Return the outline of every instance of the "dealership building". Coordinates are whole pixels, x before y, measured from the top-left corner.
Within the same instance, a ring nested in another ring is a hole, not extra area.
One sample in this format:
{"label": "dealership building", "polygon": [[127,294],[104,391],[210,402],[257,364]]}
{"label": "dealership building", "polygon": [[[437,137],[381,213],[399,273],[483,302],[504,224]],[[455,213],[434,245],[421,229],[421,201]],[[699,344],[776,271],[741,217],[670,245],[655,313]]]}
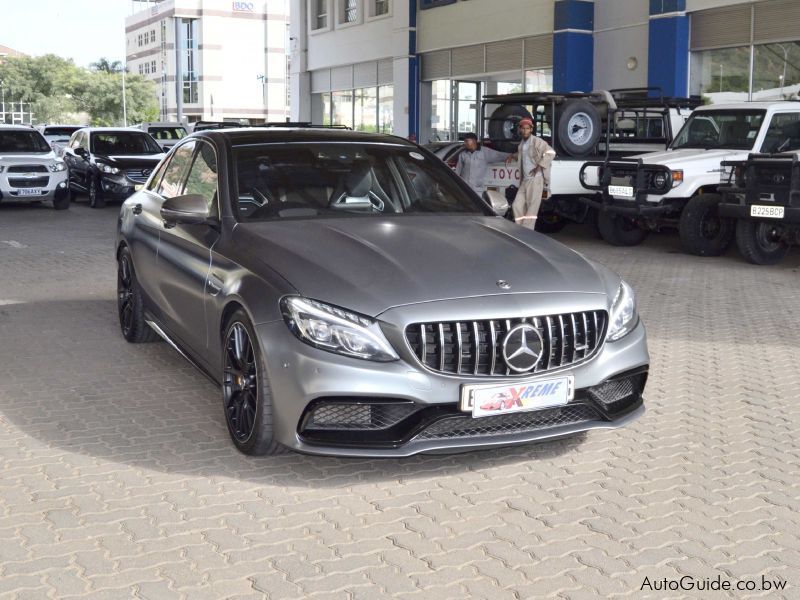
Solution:
{"label": "dealership building", "polygon": [[524,91],[575,91],[650,86],[660,88],[665,95],[703,94],[711,102],[797,97],[800,86],[800,0],[291,0],[291,90],[293,119],[348,125],[358,130],[393,132],[399,135],[415,135],[421,142],[456,139],[458,134],[476,130],[482,94]]}
{"label": "dealership building", "polygon": [[232,1],[228,0],[156,0],[148,2],[133,2],[135,12],[125,20],[127,70],[155,81],[162,120],[177,120],[180,111],[184,121],[248,119],[252,123],[286,120],[289,116],[288,101],[288,52],[289,0]]}

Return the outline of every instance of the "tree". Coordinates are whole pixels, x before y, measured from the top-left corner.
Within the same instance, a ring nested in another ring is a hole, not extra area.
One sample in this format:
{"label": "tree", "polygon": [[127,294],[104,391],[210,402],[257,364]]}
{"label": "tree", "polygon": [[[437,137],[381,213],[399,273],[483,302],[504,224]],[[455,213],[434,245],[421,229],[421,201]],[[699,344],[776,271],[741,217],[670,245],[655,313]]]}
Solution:
{"label": "tree", "polygon": [[[76,66],[73,62],[54,55],[46,55],[39,57],[8,57],[0,66],[0,74],[6,101],[31,102],[36,120],[40,122],[62,122],[74,119],[75,113],[87,112],[93,125],[123,125],[122,94],[122,69],[119,61],[110,62],[102,57],[91,70]],[[128,113],[128,121],[132,123],[157,120],[159,111],[154,83],[139,75],[126,75],[126,97]]]}

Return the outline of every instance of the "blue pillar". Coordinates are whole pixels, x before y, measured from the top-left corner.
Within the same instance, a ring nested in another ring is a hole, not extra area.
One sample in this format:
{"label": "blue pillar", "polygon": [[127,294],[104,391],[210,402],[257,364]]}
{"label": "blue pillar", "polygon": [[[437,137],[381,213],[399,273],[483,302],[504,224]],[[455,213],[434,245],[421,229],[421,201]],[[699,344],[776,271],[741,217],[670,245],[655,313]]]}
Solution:
{"label": "blue pillar", "polygon": [[420,85],[420,72],[419,68],[420,64],[419,57],[417,53],[417,35],[416,31],[417,21],[417,0],[409,0],[408,62],[408,128],[409,136],[413,135],[415,140],[419,141],[419,134],[420,130],[419,121]]}
{"label": "blue pillar", "polygon": [[689,19],[685,12],[685,0],[650,0],[648,67],[648,86],[660,87],[664,95],[682,97],[688,95],[689,37]]}
{"label": "blue pillar", "polygon": [[556,0],[554,16],[553,51],[553,89],[558,92],[591,91],[593,83],[593,48],[594,4],[593,0]]}

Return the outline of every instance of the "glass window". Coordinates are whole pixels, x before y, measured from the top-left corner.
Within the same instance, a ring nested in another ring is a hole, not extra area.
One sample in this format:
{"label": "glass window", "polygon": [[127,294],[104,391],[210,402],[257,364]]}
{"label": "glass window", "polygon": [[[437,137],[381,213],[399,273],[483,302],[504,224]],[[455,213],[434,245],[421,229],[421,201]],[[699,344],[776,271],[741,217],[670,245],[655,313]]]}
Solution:
{"label": "glass window", "polygon": [[331,116],[332,112],[331,101],[331,93],[321,93],[322,113],[322,125],[331,125]]}
{"label": "glass window", "polygon": [[374,0],[374,16],[379,16],[383,15],[388,14],[389,10],[389,0]]}
{"label": "glass window", "polygon": [[374,133],[378,131],[377,94],[377,88],[365,88],[355,90],[354,115],[354,129],[361,131]]}
{"label": "glass window", "polygon": [[51,148],[44,138],[38,131],[32,130],[0,130],[0,152],[5,153],[43,153],[50,152]]}
{"label": "glass window", "polygon": [[792,151],[800,149],[800,113],[780,113],[774,115],[771,121],[761,148],[761,152],[772,153]]}
{"label": "glass window", "polygon": [[197,53],[199,30],[199,20],[195,19],[181,19],[181,33],[183,37],[182,67],[183,91],[183,99],[184,103],[197,103],[199,100],[198,89],[198,74]]}
{"label": "glass window", "polygon": [[216,156],[213,149],[209,143],[200,143],[199,149],[186,181],[184,194],[197,194],[203,196],[206,200],[210,214],[214,215],[217,214],[217,165]]}
{"label": "glass window", "polygon": [[747,101],[749,94],[750,46],[720,49],[692,53],[692,74],[691,93],[706,96],[713,103],[740,101]]}
{"label": "glass window", "polygon": [[497,82],[497,87],[496,94],[506,94],[523,92],[523,84],[519,82]]}
{"label": "glass window", "polygon": [[329,0],[311,0],[314,8],[313,13],[313,29],[323,29],[328,26],[327,19],[327,14],[328,10],[327,8]]}
{"label": "glass window", "polygon": [[455,175],[438,159],[416,158],[408,146],[392,146],[365,144],[313,144],[303,143],[248,146],[236,150],[234,157],[238,194],[237,206],[239,218],[246,221],[255,221],[288,218],[316,218],[399,215],[413,213],[458,213],[487,214],[488,208],[462,190]]}
{"label": "glass window", "polygon": [[182,127],[160,126],[155,127],[148,127],[147,132],[156,139],[161,140],[174,140],[181,139],[187,135],[186,130]]}
{"label": "glass window", "polygon": [[705,110],[693,112],[673,142],[672,148],[696,148],[711,149],[718,148],[747,150],[752,149],[765,115],[765,110],[729,110]]}
{"label": "glass window", "polygon": [[165,198],[171,198],[181,194],[186,173],[191,163],[195,142],[192,140],[178,147],[172,154],[171,160],[164,173],[158,189],[158,193]]}
{"label": "glass window", "polygon": [[446,141],[451,140],[452,121],[451,112],[451,92],[452,84],[450,80],[437,80],[432,82],[432,102],[431,127],[432,141]]}
{"label": "glass window", "polygon": [[101,131],[92,134],[91,145],[91,149],[93,153],[109,156],[114,155],[138,155],[159,154],[163,151],[157,144],[150,135],[142,132],[128,131],[113,131],[109,132]]}
{"label": "glass window", "polygon": [[459,140],[462,134],[477,132],[478,109],[478,90],[480,84],[472,82],[458,82],[458,100],[457,111]]}
{"label": "glass window", "polygon": [[525,70],[525,92],[552,92],[553,88],[553,69],[534,69],[534,70]]}
{"label": "glass window", "polygon": [[348,90],[344,91],[332,92],[332,124],[339,125],[344,125],[348,127],[353,127],[353,90]]}
{"label": "glass window", "polygon": [[392,85],[378,87],[378,108],[379,132],[389,134],[393,133],[393,118],[394,94]]}
{"label": "glass window", "polygon": [[800,42],[784,42],[774,44],[758,45],[754,47],[753,96],[752,100],[776,100],[797,98],[800,90]]}
{"label": "glass window", "polygon": [[151,73],[155,74],[157,72],[156,67],[156,62],[154,59],[151,63]]}
{"label": "glass window", "polygon": [[342,0],[344,12],[343,17],[343,23],[352,23],[356,22],[358,17],[357,4],[357,0]]}

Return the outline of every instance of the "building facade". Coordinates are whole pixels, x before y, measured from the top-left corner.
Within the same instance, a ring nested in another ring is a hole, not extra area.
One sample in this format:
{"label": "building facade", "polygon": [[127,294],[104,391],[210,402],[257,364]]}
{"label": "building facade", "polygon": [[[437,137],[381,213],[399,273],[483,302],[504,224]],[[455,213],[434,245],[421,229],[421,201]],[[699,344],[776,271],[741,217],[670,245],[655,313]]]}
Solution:
{"label": "building facade", "polygon": [[292,117],[347,125],[361,130],[390,130],[401,136],[414,135],[422,142],[453,139],[477,128],[482,94],[522,91],[584,91],[630,87],[659,87],[665,95],[702,94],[711,102],[796,96],[800,87],[800,0],[292,0],[291,61]]}
{"label": "building facade", "polygon": [[137,73],[155,82],[161,111],[161,119],[170,121],[225,120],[234,121],[246,119],[253,123],[285,120],[289,117],[288,100],[288,54],[289,0],[232,1],[228,0],[164,0],[153,2],[126,19],[126,65],[129,72]]}

